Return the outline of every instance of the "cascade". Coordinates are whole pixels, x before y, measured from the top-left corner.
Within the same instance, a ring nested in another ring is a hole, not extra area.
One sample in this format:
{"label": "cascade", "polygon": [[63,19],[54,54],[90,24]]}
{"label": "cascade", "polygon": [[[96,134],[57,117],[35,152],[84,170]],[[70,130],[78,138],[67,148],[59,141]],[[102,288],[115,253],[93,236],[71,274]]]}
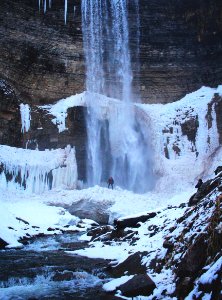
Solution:
{"label": "cascade", "polygon": [[[82,0],[82,25],[84,46],[86,65],[86,92],[87,113],[86,117],[87,123],[88,142],[87,155],[87,180],[89,185],[101,184],[111,175],[119,186],[138,192],[144,192],[152,188],[152,168],[148,133],[143,130],[143,124],[135,118],[135,112],[133,102],[134,98],[132,90],[132,82],[133,78],[129,42],[128,5],[128,1],[124,0]],[[101,113],[101,108],[99,104],[99,99],[102,99],[101,95],[105,95],[120,100],[112,113],[108,115]],[[132,0],[130,4],[136,13],[134,23],[139,27],[138,0]]]}

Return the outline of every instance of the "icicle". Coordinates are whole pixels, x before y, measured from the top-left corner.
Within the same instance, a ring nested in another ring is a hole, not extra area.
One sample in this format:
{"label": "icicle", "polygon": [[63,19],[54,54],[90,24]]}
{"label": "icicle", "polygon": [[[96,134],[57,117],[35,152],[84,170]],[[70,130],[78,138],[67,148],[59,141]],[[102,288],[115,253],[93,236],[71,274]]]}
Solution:
{"label": "icicle", "polygon": [[73,9],[74,16],[75,18],[76,11],[76,7],[75,5]]}
{"label": "icicle", "polygon": [[39,9],[39,13],[41,9],[41,0],[38,1]]}
{"label": "icicle", "polygon": [[46,13],[47,7],[47,0],[44,0],[44,13]]}
{"label": "icicle", "polygon": [[67,22],[67,0],[63,0],[65,1],[64,14],[65,25]]}
{"label": "icicle", "polygon": [[29,105],[27,104],[20,104],[20,109],[21,119],[22,125],[21,132],[28,132],[28,131],[30,127],[30,122],[31,118],[30,111],[31,111]]}
{"label": "icicle", "polygon": [[49,0],[49,5],[48,3],[50,9],[52,6],[52,0]]}

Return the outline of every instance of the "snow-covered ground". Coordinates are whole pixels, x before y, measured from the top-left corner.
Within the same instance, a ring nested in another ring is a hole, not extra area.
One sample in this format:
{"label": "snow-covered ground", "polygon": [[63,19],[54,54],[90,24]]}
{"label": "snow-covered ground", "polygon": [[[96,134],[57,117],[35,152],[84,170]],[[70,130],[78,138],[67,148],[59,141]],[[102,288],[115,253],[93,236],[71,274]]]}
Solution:
{"label": "snow-covered ground", "polygon": [[[101,257],[115,260],[119,262],[123,260],[131,253],[138,251],[146,251],[150,252],[149,261],[156,255],[156,250],[162,247],[163,238],[169,228],[184,212],[185,208],[174,208],[169,211],[164,209],[169,205],[177,206],[181,203],[187,202],[189,198],[195,191],[194,186],[197,179],[200,175],[204,180],[212,176],[215,168],[221,163],[222,151],[219,145],[215,112],[213,104],[212,111],[212,125],[209,129],[206,118],[208,105],[216,92],[222,95],[222,85],[215,89],[204,87],[194,93],[188,95],[180,101],[165,105],[155,104],[151,105],[137,104],[135,109],[138,115],[150,131],[150,138],[152,143],[154,167],[153,171],[157,178],[155,188],[146,194],[138,194],[118,188],[118,182],[113,190],[98,186],[80,190],[70,189],[67,183],[65,188],[62,184],[52,186],[52,190],[40,189],[39,194],[29,193],[23,188],[14,188],[19,185],[15,182],[6,183],[3,173],[0,174],[1,179],[0,192],[0,225],[1,229],[0,236],[4,241],[8,243],[8,247],[20,247],[19,238],[28,237],[41,233],[48,234],[58,232],[65,229],[83,231],[92,225],[87,219],[81,229],[77,225],[80,220],[65,210],[63,206],[77,203],[81,200],[100,206],[107,202],[106,212],[109,216],[109,222],[112,223],[114,219],[131,215],[140,214],[151,211],[158,211],[158,217],[149,221],[137,228],[139,240],[132,246],[126,243],[105,246],[100,241],[93,243],[93,247],[83,250],[76,251],[75,253],[92,257]],[[74,150],[70,149],[40,152],[40,151],[16,149],[5,146],[0,146],[0,159],[4,166],[13,173],[19,172],[26,174],[26,180],[36,168],[44,169],[45,173],[53,169],[60,168],[60,176],[65,177],[68,184],[70,176],[76,180],[76,166]],[[65,130],[65,118],[68,107],[84,104],[84,93],[60,101],[54,106],[43,107],[55,116],[54,122],[58,125],[60,132]],[[195,143],[182,133],[180,125],[190,118],[198,118],[198,123]],[[118,100],[106,99],[98,113],[100,117],[107,117],[114,109],[110,104],[118,106]],[[168,285],[169,290],[174,288],[167,283],[172,282],[172,273],[166,270],[165,274],[154,274],[154,281],[160,285],[165,282],[164,289]],[[164,229],[150,239],[148,225],[156,225],[152,222],[156,222]],[[104,286],[105,289],[112,289],[112,284]],[[47,230],[50,226],[56,230],[52,232]],[[163,249],[159,256],[166,254]],[[167,146],[168,158],[165,156]],[[160,295],[161,287],[156,293]],[[72,164],[71,170],[66,168]],[[66,170],[66,173],[62,173],[62,169]]]}

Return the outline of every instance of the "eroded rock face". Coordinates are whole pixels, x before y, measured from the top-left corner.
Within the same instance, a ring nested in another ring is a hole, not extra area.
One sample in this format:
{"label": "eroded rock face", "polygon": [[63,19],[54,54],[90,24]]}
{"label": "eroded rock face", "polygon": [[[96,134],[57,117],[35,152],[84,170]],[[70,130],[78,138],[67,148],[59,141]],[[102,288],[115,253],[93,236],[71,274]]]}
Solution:
{"label": "eroded rock face", "polygon": [[[133,83],[135,90],[140,91],[143,101],[149,103],[170,102],[179,99],[187,93],[197,89],[204,85],[215,86],[221,83],[222,71],[222,4],[220,0],[200,0],[194,1],[172,0],[168,1],[162,0],[139,0],[140,24],[140,49],[139,60],[141,65],[138,69],[138,57],[136,51],[137,44],[134,20],[135,9],[130,9],[129,13],[130,23],[130,44],[134,79]],[[1,22],[0,29],[1,38],[0,49],[1,56],[0,65],[0,74],[17,88],[18,92],[26,102],[39,103],[49,103],[84,90],[85,72],[81,24],[81,0],[68,0],[68,16],[67,25],[64,24],[64,0],[53,1],[52,8],[43,13],[43,8],[39,13],[37,0],[16,0],[10,1],[2,0],[0,15]]]}

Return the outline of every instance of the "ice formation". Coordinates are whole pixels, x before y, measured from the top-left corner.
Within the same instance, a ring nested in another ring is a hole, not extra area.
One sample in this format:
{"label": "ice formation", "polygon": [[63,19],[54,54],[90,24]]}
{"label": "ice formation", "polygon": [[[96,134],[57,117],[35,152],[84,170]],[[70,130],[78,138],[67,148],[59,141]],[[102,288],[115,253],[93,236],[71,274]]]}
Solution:
{"label": "ice formation", "polygon": [[9,188],[10,190],[14,190],[18,189],[25,190],[29,193],[36,193],[38,194],[54,188],[65,188],[72,189],[76,188],[77,182],[77,167],[75,155],[75,149],[68,146],[64,149],[50,150],[41,151],[16,148],[0,145],[0,163],[1,161],[0,178],[1,186],[5,188]]}
{"label": "ice formation", "polygon": [[[47,10],[47,0],[38,0],[38,4],[39,10],[40,11],[43,6],[43,10],[45,14]],[[66,25],[67,22],[67,18],[68,4],[68,0],[64,0],[64,21]],[[52,6],[52,0],[48,0],[48,8],[51,8]]]}
{"label": "ice formation", "polygon": [[67,1],[69,0],[65,0],[64,3],[64,19],[66,25],[67,22]]}
{"label": "ice formation", "polygon": [[[167,104],[132,104],[137,121],[140,125],[144,138],[151,141],[151,150],[147,149],[146,157],[152,159],[152,169],[155,178],[145,178],[148,188],[154,184],[154,191],[160,191],[168,193],[179,192],[187,187],[193,186],[199,176],[204,178],[213,172],[216,166],[220,165],[221,161],[221,148],[219,145],[219,139],[215,109],[216,103],[211,101],[216,93],[222,95],[222,85],[217,88],[212,88],[204,87],[192,93],[188,94],[182,99],[176,102]],[[117,121],[123,113],[124,107],[121,101],[94,93],[97,105],[93,112],[95,118],[102,124],[110,124],[109,132],[111,141],[110,145],[113,154],[120,152],[122,146],[122,137],[119,130]],[[65,117],[67,114],[67,109],[72,106],[85,105],[88,92],[77,95],[61,100],[55,104],[44,108],[48,110],[54,117],[53,122],[57,125],[60,132],[66,129],[65,124]],[[194,126],[192,139],[181,129],[190,122]],[[95,146],[98,139],[95,132],[94,138]],[[183,182],[182,186],[177,184],[179,179]],[[210,127],[208,123],[209,117],[211,121]],[[119,185],[118,179],[114,184]],[[145,162],[147,160],[141,160],[141,164]],[[208,108],[212,106],[211,112]],[[106,164],[103,160],[101,163]]]}
{"label": "ice formation", "polygon": [[22,104],[24,103],[20,104],[20,110],[22,126],[21,130],[24,134],[24,132],[28,132],[30,127],[31,113],[30,115],[31,111],[30,106],[27,104]]}

